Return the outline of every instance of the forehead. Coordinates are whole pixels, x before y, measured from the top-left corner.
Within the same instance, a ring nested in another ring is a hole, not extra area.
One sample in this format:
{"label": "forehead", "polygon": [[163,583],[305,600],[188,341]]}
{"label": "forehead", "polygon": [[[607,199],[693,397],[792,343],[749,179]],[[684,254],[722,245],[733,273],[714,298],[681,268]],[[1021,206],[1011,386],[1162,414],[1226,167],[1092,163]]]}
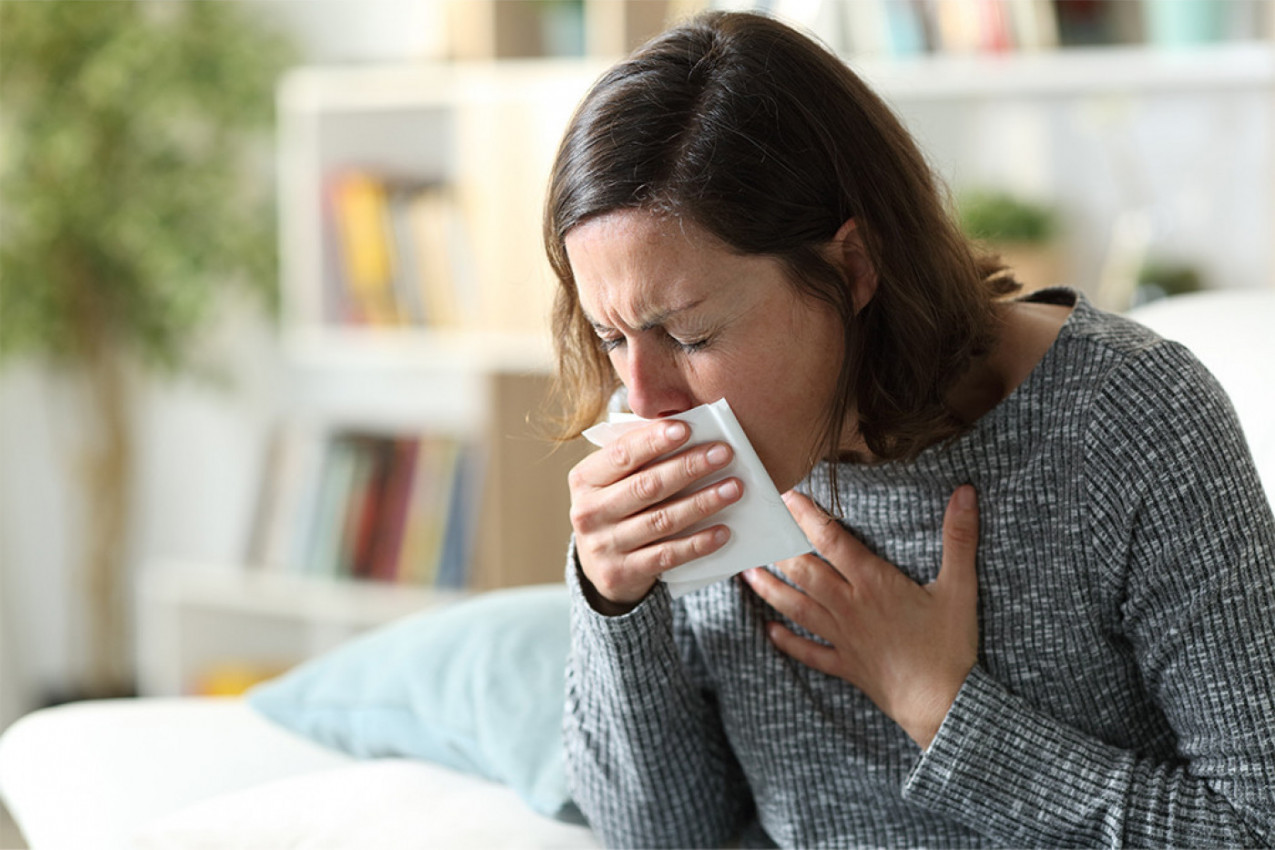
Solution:
{"label": "forehead", "polygon": [[568,257],[574,273],[616,271],[616,266],[640,261],[646,265],[693,266],[711,266],[723,255],[734,256],[728,247],[699,226],[685,219],[638,210],[621,210],[587,220],[567,233],[565,240]]}
{"label": "forehead", "polygon": [[688,303],[702,301],[749,273],[750,267],[767,260],[739,254],[695,224],[682,219],[641,210],[624,210],[593,218],[569,231],[564,241],[581,305],[593,319],[602,319],[602,313],[612,310],[635,316],[662,312]]}

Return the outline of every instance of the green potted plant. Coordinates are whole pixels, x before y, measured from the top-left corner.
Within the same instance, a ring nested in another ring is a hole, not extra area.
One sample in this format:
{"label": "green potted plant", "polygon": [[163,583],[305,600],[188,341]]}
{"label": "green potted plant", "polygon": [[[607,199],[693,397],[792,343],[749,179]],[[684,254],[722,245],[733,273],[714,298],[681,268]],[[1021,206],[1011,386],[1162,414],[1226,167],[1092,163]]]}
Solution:
{"label": "green potted plant", "polygon": [[1134,292],[1132,307],[1163,298],[1195,293],[1205,288],[1204,277],[1199,268],[1190,263],[1164,258],[1151,257],[1143,265],[1138,273],[1137,287]]}
{"label": "green potted plant", "polygon": [[282,37],[263,28],[245,5],[210,0],[177,2],[9,0],[0,4],[0,346],[0,358],[35,357],[74,377],[88,400],[93,439],[86,441],[81,492],[88,510],[81,578],[87,606],[88,672],[81,689],[90,694],[114,693],[131,688],[123,597],[133,443],[129,389],[134,375],[187,373],[195,363],[193,343],[227,293],[236,288],[258,293],[263,305],[274,305],[276,285],[270,182],[254,166],[268,148],[275,80],[292,53]]}
{"label": "green potted plant", "polygon": [[1024,199],[1003,191],[977,190],[964,193],[958,201],[959,221],[966,235],[982,243],[991,251],[997,253],[1027,291],[1063,284],[1063,265],[1058,247],[1059,219],[1054,209],[1046,205]]}

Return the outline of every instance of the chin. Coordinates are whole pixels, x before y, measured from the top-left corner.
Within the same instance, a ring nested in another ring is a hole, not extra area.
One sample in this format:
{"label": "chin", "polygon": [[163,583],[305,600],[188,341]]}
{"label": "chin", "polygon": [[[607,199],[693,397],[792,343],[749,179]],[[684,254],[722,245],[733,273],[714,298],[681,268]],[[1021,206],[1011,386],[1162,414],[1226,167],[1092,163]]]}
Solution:
{"label": "chin", "polygon": [[806,476],[794,474],[791,469],[784,469],[769,461],[762,459],[763,464],[771,480],[781,495],[795,486]]}

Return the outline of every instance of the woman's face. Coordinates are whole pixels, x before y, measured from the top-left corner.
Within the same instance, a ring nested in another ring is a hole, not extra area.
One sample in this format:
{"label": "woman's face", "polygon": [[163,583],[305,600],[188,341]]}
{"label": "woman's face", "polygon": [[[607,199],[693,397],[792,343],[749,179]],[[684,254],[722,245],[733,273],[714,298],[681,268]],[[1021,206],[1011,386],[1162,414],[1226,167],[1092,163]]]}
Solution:
{"label": "woman's face", "polygon": [[669,417],[723,397],[728,400],[780,492],[790,489],[809,472],[839,371],[843,347],[840,322],[831,306],[796,293],[779,262],[769,257],[737,254],[696,225],[638,210],[624,210],[591,219],[568,232],[565,242],[581,305],[627,392],[631,410],[645,418]]}

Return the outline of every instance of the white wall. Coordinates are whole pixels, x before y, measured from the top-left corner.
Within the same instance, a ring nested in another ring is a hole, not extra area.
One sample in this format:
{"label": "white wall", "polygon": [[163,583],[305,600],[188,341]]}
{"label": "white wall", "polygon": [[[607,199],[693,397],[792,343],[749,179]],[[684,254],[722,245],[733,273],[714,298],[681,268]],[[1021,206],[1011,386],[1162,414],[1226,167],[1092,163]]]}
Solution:
{"label": "white wall", "polygon": [[[204,346],[210,360],[225,369],[225,387],[187,378],[142,383],[133,403],[135,431],[134,500],[135,511],[129,561],[132,566],[169,558],[231,563],[241,558],[251,518],[253,494],[280,384],[277,352],[271,329],[259,312],[239,304],[212,327]],[[75,583],[86,510],[75,495],[78,453],[91,432],[74,380],[31,361],[0,371],[0,610],[0,718],[0,725],[53,692],[64,691],[85,664],[80,600]]]}

